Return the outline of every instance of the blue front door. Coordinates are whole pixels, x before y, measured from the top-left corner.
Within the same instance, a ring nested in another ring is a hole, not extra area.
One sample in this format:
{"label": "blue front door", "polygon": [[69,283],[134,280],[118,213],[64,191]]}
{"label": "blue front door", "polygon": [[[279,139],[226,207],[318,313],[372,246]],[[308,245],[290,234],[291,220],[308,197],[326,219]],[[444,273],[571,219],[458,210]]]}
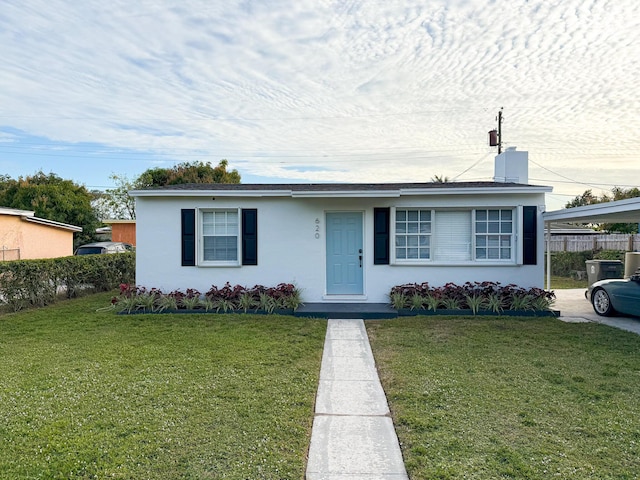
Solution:
{"label": "blue front door", "polygon": [[326,213],[326,242],[326,256],[327,294],[352,295],[358,295],[363,294],[363,236],[362,213],[357,212]]}

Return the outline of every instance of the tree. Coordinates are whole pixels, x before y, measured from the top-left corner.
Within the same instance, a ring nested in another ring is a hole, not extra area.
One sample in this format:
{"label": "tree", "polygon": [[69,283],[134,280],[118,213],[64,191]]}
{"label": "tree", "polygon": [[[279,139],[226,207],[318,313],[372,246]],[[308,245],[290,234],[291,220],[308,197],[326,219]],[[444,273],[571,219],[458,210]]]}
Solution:
{"label": "tree", "polygon": [[[603,193],[600,197],[594,196],[591,190],[587,190],[581,195],[579,195],[565,205],[565,208],[569,208],[608,202],[632,198],[640,197],[640,189],[635,187],[627,189],[617,187],[613,187],[610,195]],[[627,233],[638,233],[638,224],[633,223],[631,224],[601,224],[597,226],[597,230],[605,230],[610,232]]]}
{"label": "tree", "polygon": [[158,168],[149,169],[142,173],[134,182],[136,188],[173,185],[191,183],[198,183],[202,184],[211,183],[227,183],[238,184],[241,180],[240,174],[235,169],[231,171],[227,171],[228,161],[223,159],[219,163],[216,167],[212,167],[211,162],[186,162],[178,164],[171,168],[167,169],[156,167]]}
{"label": "tree", "polygon": [[572,200],[568,202],[565,206],[565,208],[569,208],[588,205],[600,203],[600,199],[596,196],[593,195],[592,190],[586,190],[582,195],[578,195]]}
{"label": "tree", "polygon": [[93,192],[95,196],[93,204],[99,216],[103,220],[107,218],[118,219],[135,219],[135,199],[127,193],[136,187],[134,183],[128,179],[126,175],[111,174],[109,178],[115,182],[115,188],[107,189],[103,192],[99,191]]}
{"label": "tree", "polygon": [[20,177],[16,180],[5,175],[0,178],[0,205],[6,207],[34,211],[37,217],[82,227],[83,231],[75,234],[75,245],[86,243],[95,239],[95,231],[100,222],[92,205],[93,195],[83,186],[61,178],[54,173],[45,174],[41,170],[30,176]]}
{"label": "tree", "polygon": [[142,188],[157,187],[189,183],[228,183],[239,184],[241,178],[237,170],[227,171],[228,161],[223,159],[213,168],[210,162],[188,162],[180,163],[171,168],[154,168],[146,170],[142,174],[132,181],[123,175],[112,174],[110,178],[117,184],[115,188],[97,193],[94,205],[103,218],[126,219],[136,219],[135,200],[127,193],[131,190]]}
{"label": "tree", "polygon": [[435,175],[435,176],[431,178],[431,182],[436,183],[449,183],[450,181],[449,177],[445,176],[443,176]]}

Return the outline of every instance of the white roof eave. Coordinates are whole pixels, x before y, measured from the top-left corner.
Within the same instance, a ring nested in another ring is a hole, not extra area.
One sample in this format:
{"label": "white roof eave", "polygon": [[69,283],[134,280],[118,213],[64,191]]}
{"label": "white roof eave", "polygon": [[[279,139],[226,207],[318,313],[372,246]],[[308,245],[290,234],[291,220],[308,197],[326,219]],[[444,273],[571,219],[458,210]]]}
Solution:
{"label": "white roof eave", "polygon": [[512,187],[440,188],[403,188],[392,190],[363,190],[359,189],[349,190],[302,190],[298,191],[286,190],[160,190],[133,190],[128,193],[134,197],[275,197],[308,198],[393,198],[404,196],[466,195],[509,194],[533,194],[551,192],[553,187],[539,186],[516,186]]}

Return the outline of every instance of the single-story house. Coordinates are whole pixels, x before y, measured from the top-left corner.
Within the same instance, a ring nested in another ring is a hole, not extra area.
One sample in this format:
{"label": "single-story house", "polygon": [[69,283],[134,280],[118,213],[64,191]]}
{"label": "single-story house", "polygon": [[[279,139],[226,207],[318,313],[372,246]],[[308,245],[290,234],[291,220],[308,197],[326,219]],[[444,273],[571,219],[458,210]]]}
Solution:
{"label": "single-story house", "polygon": [[73,254],[73,232],[81,232],[83,228],[80,227],[36,217],[34,212],[30,211],[0,207],[0,260],[36,259],[68,256]]}
{"label": "single-story house", "polygon": [[121,242],[130,244],[134,246],[136,245],[136,220],[132,219],[125,220],[119,219],[107,219],[102,222],[110,226],[110,240],[116,242]]}
{"label": "single-story house", "polygon": [[528,185],[528,154],[510,149],[496,157],[494,181],[441,183],[323,184],[189,184],[130,191],[136,200],[137,244],[137,281],[139,285],[164,290],[194,288],[206,293],[211,285],[237,284],[273,286],[282,282],[293,283],[300,288],[304,302],[387,302],[391,286],[412,282],[428,282],[433,286],[470,281],[492,281],[529,287],[542,287],[544,280],[544,223],[545,194],[551,187]]}

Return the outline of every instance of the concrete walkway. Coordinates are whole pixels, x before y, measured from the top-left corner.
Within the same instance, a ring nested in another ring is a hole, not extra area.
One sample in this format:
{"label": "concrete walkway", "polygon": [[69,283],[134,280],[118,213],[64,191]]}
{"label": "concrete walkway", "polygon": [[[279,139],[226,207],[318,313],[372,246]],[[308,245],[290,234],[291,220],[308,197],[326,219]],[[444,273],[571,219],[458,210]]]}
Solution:
{"label": "concrete walkway", "polygon": [[326,334],[306,475],[306,480],[408,480],[398,441],[391,418],[386,398],[378,377],[363,320],[329,320]]}

